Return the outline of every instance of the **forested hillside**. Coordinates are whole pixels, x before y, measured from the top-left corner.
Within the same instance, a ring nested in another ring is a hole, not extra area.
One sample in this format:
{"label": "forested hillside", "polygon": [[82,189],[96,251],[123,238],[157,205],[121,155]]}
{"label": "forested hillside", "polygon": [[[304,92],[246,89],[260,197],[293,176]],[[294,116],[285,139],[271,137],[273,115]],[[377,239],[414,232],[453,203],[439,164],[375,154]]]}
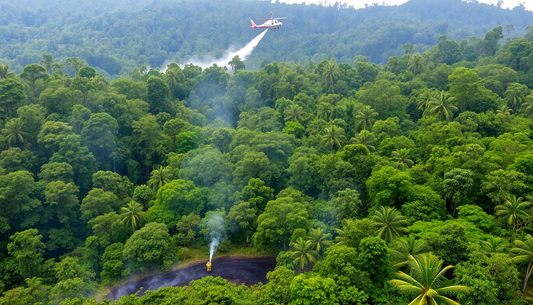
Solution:
{"label": "forested hillside", "polygon": [[[249,18],[268,17],[269,12],[287,17],[281,30],[269,33],[246,62],[249,69],[260,69],[262,60],[306,64],[311,60],[316,64],[323,60],[335,59],[339,63],[353,64],[358,54],[368,57],[370,62],[385,64],[389,57],[405,54],[401,47],[404,43],[412,43],[420,53],[434,46],[441,35],[447,35],[448,39],[460,42],[467,37],[481,37],[496,26],[515,25],[510,36],[523,36],[533,14],[520,7],[510,10],[503,10],[495,6],[451,0],[413,0],[399,7],[373,6],[359,10],[339,6],[333,7],[290,5],[265,1],[192,1],[188,0],[172,1],[116,1],[110,6],[107,1],[61,1],[3,0],[0,6],[0,61],[20,73],[27,64],[38,63],[43,54],[51,54],[63,65],[68,57],[81,57],[106,77],[130,74],[133,68],[145,65],[156,68],[173,61],[183,65],[189,57],[206,55],[219,56],[231,46],[242,47],[259,33],[249,27]],[[67,68],[66,72],[74,76],[73,70]]]}
{"label": "forested hillside", "polygon": [[[170,63],[164,74],[107,50],[120,62],[123,79],[107,79],[93,65],[86,42],[75,47],[78,57],[58,46],[63,61],[47,53],[15,72],[8,64],[0,67],[0,304],[99,304],[92,297],[125,280],[151,273],[166,272],[182,261],[207,254],[213,216],[222,220],[220,254],[243,249],[251,253],[276,253],[277,265],[265,285],[238,286],[220,278],[206,277],[185,287],[168,287],[141,297],[125,297],[113,304],[405,304],[425,298],[429,304],[443,304],[451,298],[461,304],[530,304],[533,292],[529,279],[533,257],[533,33],[530,27],[524,36],[507,39],[504,23],[477,37],[458,42],[439,35],[437,44],[420,55],[411,43],[399,46],[405,55],[388,58],[385,65],[377,65],[360,55],[351,63],[329,60],[301,64],[273,62],[250,72],[238,57],[230,61],[234,73],[216,65],[208,68]],[[30,53],[14,39],[14,58]],[[143,22],[124,12],[124,22]],[[124,54],[135,49],[115,41]],[[88,18],[83,22],[116,16],[112,14]],[[69,38],[84,40],[82,29]],[[198,43],[208,44],[198,31]],[[94,22],[95,34],[104,23]],[[153,36],[162,33],[153,27]]]}

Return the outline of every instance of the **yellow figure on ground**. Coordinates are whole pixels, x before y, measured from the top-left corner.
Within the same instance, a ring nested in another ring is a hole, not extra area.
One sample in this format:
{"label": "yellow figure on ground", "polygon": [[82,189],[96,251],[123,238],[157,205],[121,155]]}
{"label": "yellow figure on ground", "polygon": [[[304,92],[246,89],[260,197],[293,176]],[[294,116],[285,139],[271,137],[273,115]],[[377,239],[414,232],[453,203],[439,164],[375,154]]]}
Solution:
{"label": "yellow figure on ground", "polygon": [[211,272],[212,271],[211,268],[211,264],[212,266],[211,262],[207,262],[206,264],[207,268],[207,272]]}

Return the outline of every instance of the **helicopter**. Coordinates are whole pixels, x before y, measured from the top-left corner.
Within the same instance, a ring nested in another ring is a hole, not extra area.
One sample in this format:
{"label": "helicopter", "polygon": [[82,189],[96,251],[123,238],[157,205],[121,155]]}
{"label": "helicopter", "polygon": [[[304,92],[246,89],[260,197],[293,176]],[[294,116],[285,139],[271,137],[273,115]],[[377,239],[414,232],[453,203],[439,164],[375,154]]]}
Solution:
{"label": "helicopter", "polygon": [[277,20],[282,19],[286,19],[286,17],[277,18],[273,18],[271,12],[270,14],[270,18],[256,18],[259,19],[264,19],[268,20],[259,25],[256,25],[252,19],[250,19],[251,24],[252,24],[251,28],[259,28],[264,29],[275,30],[280,29],[283,25],[282,23]]}

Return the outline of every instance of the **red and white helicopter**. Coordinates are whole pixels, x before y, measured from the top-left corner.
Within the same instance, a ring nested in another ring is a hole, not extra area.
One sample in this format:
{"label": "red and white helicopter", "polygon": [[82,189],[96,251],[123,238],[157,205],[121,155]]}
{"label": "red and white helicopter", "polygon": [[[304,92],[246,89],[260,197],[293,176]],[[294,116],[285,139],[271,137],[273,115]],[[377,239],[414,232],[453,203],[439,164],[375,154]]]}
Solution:
{"label": "red and white helicopter", "polygon": [[286,17],[277,18],[273,18],[271,12],[270,14],[270,18],[256,18],[259,19],[264,19],[268,20],[259,25],[256,25],[253,20],[250,20],[251,24],[252,24],[251,28],[256,28],[274,30],[280,29],[283,25],[282,23],[277,20],[284,19],[286,19]]}

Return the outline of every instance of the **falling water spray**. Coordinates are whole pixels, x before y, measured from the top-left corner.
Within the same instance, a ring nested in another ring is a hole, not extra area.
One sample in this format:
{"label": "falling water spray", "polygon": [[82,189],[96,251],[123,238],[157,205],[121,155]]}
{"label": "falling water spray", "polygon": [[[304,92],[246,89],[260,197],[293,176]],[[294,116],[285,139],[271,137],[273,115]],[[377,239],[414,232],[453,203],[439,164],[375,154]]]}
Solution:
{"label": "falling water spray", "polygon": [[223,240],[224,218],[220,215],[215,213],[211,213],[207,220],[207,226],[209,230],[209,234],[210,242],[209,246],[210,250],[209,262],[211,262],[214,255],[219,245]]}
{"label": "falling water spray", "polygon": [[[238,55],[243,62],[250,55],[265,35],[269,29],[266,29],[257,36],[246,45],[242,48],[236,51],[226,51],[224,55],[220,58],[215,58],[211,57],[201,58],[192,57],[188,59],[185,63],[191,63],[204,69],[210,67],[214,64],[220,67],[229,66],[228,63],[234,56]],[[167,62],[159,69],[163,73],[167,70],[167,64],[171,63]]]}

